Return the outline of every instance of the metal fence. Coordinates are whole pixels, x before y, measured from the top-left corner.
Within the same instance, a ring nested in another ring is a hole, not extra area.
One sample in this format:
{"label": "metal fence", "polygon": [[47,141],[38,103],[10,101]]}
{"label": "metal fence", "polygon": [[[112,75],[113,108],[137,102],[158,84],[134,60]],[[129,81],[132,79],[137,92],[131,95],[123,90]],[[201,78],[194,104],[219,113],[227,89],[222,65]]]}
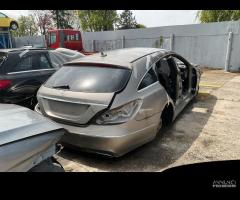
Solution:
{"label": "metal fence", "polygon": [[44,36],[26,36],[22,37],[15,37],[13,41],[14,43],[14,47],[18,48],[21,47],[27,46],[42,47],[46,47],[45,38]]}

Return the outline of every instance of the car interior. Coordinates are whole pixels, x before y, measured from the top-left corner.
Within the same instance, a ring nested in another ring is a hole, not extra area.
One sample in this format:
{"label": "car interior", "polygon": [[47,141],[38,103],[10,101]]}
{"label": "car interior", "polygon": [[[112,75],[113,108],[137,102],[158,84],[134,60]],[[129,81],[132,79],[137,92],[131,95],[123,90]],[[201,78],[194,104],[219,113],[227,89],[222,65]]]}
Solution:
{"label": "car interior", "polygon": [[176,64],[180,72],[181,79],[182,83],[182,95],[185,95],[187,92],[189,88],[189,69],[183,62],[176,58],[174,58]]}
{"label": "car interior", "polygon": [[[174,102],[176,102],[176,100],[182,96],[186,95],[188,88],[188,68],[183,62],[180,66],[171,55],[170,57],[163,58],[156,63],[155,69],[157,73],[158,79],[161,84],[165,89]],[[178,74],[179,75],[181,76],[179,78]]]}

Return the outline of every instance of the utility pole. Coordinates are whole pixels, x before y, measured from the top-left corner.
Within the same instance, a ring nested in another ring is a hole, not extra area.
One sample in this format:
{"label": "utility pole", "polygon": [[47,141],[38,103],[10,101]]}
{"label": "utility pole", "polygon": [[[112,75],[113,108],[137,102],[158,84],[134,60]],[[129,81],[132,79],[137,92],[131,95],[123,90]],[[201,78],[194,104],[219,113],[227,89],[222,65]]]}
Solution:
{"label": "utility pole", "polygon": [[231,32],[229,32],[228,39],[227,48],[225,62],[225,71],[229,71],[230,63],[231,53],[232,47],[232,43],[233,33]]}

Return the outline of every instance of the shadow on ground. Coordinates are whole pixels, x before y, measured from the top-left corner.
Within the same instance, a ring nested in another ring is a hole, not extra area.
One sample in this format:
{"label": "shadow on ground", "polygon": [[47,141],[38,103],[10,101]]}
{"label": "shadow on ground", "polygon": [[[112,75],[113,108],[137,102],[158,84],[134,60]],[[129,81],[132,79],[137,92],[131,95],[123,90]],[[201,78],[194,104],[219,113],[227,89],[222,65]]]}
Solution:
{"label": "shadow on ground", "polygon": [[191,146],[201,133],[211,114],[216,103],[216,97],[209,94],[202,94],[200,93],[182,112],[171,126],[163,128],[154,140],[151,142],[142,146],[120,158],[110,158],[98,155],[78,151],[65,148],[58,156],[71,160],[87,167],[91,167],[101,171],[118,171],[116,172],[125,171],[159,171],[167,167],[181,157]]}

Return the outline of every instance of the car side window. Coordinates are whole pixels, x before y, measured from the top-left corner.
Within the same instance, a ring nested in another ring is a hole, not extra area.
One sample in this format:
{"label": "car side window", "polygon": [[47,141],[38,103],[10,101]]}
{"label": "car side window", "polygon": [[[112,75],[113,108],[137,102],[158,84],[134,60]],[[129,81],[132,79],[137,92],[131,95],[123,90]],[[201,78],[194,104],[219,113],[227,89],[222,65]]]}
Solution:
{"label": "car side window", "polygon": [[151,68],[146,74],[142,80],[138,88],[138,90],[140,90],[158,81],[157,77],[153,69]]}
{"label": "car side window", "polygon": [[52,44],[56,43],[56,33],[51,33],[50,36],[50,44]]}
{"label": "car side window", "polygon": [[80,40],[79,35],[77,32],[75,35],[75,40],[78,41]]}
{"label": "car side window", "polygon": [[39,69],[51,69],[52,67],[49,62],[49,61],[46,56],[47,55],[41,54],[40,56],[39,65]]}
{"label": "car side window", "polygon": [[33,58],[32,56],[28,56],[26,57],[21,59],[21,61],[8,71],[8,73],[11,72],[17,72],[26,71],[33,70]]}

